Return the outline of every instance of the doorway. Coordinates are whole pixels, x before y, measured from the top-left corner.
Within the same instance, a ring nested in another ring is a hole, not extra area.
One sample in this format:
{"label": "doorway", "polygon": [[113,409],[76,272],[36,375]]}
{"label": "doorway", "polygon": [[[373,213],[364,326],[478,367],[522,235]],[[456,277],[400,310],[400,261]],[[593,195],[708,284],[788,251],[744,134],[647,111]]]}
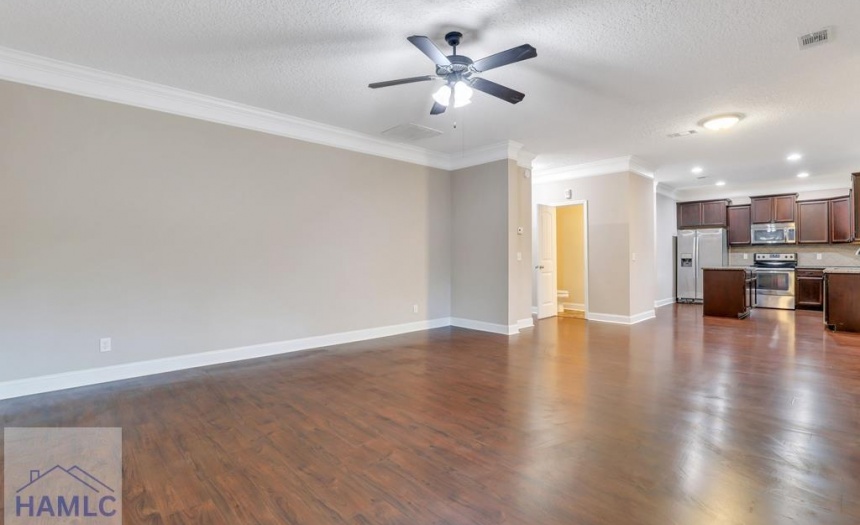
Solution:
{"label": "doorway", "polygon": [[537,315],[539,319],[556,316],[587,318],[588,306],[588,223],[587,201],[565,201],[564,203],[537,206],[537,222],[536,248],[537,256],[536,275]]}

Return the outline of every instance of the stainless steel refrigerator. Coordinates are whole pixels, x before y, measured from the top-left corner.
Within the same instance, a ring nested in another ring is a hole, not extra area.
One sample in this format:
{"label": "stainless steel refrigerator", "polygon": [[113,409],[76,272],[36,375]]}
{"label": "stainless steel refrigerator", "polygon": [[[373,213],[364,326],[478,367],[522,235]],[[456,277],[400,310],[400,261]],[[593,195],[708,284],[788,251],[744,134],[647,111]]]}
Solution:
{"label": "stainless steel refrigerator", "polygon": [[728,247],[726,229],[719,229],[679,230],[677,240],[676,278],[677,298],[679,302],[701,302],[703,297],[703,276],[702,267],[719,267],[728,266]]}

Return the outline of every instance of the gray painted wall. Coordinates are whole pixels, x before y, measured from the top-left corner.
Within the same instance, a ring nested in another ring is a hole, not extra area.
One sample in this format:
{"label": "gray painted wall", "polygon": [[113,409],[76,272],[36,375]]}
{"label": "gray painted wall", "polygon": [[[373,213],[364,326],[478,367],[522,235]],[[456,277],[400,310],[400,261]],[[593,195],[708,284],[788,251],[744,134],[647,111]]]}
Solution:
{"label": "gray painted wall", "polygon": [[675,264],[673,246],[673,240],[677,235],[676,202],[672,199],[663,195],[657,194],[656,199],[656,250],[655,261],[657,282],[655,300],[671,299],[675,298],[674,265]]}
{"label": "gray painted wall", "polygon": [[573,190],[572,200],[588,200],[588,252],[589,272],[588,281],[589,313],[630,316],[630,265],[629,261],[630,231],[628,208],[631,174],[625,173],[597,176],[535,185],[532,190],[534,204],[555,204],[565,201],[565,189]]}
{"label": "gray painted wall", "polygon": [[509,235],[507,229],[509,225],[509,161],[503,160],[452,172],[451,186],[453,209],[452,232],[452,294],[451,309],[453,317],[503,325],[509,325]]}
{"label": "gray painted wall", "polygon": [[628,207],[630,230],[630,315],[642,314],[653,310],[655,298],[657,282],[655,262],[655,197],[653,180],[634,173],[629,173]]}
{"label": "gray painted wall", "polygon": [[[33,376],[444,317],[451,315],[451,175],[447,172],[235,128],[0,81],[0,363],[0,381]],[[457,199],[474,199],[477,207],[461,206],[460,222],[476,222],[469,235],[460,238],[457,263],[468,269],[475,288],[461,298],[459,315],[469,316],[470,301],[491,302],[506,316],[506,290],[493,290],[482,278],[507,269],[505,260],[481,260],[481,250],[463,250],[463,243],[505,244],[505,224],[496,211],[506,209],[506,180],[494,181],[495,172],[478,171],[458,178]],[[99,337],[113,337],[111,353],[99,353]]]}

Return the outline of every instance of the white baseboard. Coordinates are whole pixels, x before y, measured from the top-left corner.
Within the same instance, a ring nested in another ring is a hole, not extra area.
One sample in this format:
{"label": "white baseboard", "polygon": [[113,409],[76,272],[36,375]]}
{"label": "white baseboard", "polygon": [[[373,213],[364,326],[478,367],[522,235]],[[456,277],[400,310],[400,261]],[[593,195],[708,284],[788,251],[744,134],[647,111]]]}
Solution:
{"label": "white baseboard", "polygon": [[630,324],[634,324],[655,318],[657,313],[653,310],[648,310],[644,312],[630,316]]}
{"label": "white baseboard", "polygon": [[585,311],[585,306],[584,304],[576,303],[563,303],[562,307],[563,305],[564,310],[569,311]]}
{"label": "white baseboard", "polygon": [[654,303],[655,308],[657,308],[675,303],[675,299],[674,297],[672,298],[663,299],[655,301],[655,305]]}
{"label": "white baseboard", "polygon": [[449,326],[453,322],[448,318],[436,319],[311,337],[200,353],[170,357],[159,359],[49,375],[12,381],[0,382],[0,400],[145,376],[205,366],[214,365],[354,342]]}
{"label": "white baseboard", "polygon": [[534,322],[532,317],[527,317],[529,318],[518,320],[517,323],[517,329],[520,330],[526,329],[535,327],[534,326]]}
{"label": "white baseboard", "polygon": [[533,306],[531,309],[531,313],[534,315],[537,315],[539,312],[538,307]]}
{"label": "white baseboard", "polygon": [[591,312],[587,313],[586,320],[593,321],[629,325],[635,324],[656,317],[655,310],[650,310],[631,316],[627,316],[611,314],[606,314]]}
{"label": "white baseboard", "polygon": [[481,331],[506,335],[513,335],[519,332],[517,325],[504,325],[460,318],[450,318],[450,325],[455,327],[464,328]]}

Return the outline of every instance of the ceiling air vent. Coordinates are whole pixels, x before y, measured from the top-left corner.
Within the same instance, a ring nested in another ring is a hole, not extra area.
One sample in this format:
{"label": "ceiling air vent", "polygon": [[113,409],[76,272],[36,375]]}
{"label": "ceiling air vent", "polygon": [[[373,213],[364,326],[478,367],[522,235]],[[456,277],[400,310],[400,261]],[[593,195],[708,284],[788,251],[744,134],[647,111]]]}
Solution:
{"label": "ceiling air vent", "polygon": [[825,44],[833,40],[834,34],[833,27],[827,27],[818,31],[806,34],[798,37],[798,45],[801,50],[820,45]]}
{"label": "ceiling air vent", "polygon": [[687,136],[697,134],[697,130],[689,130],[685,131],[668,134],[667,137],[671,138],[675,138]]}
{"label": "ceiling air vent", "polygon": [[380,134],[391,140],[399,142],[412,142],[437,136],[442,134],[443,132],[435,129],[411,123],[407,124],[402,124],[385,130]]}

